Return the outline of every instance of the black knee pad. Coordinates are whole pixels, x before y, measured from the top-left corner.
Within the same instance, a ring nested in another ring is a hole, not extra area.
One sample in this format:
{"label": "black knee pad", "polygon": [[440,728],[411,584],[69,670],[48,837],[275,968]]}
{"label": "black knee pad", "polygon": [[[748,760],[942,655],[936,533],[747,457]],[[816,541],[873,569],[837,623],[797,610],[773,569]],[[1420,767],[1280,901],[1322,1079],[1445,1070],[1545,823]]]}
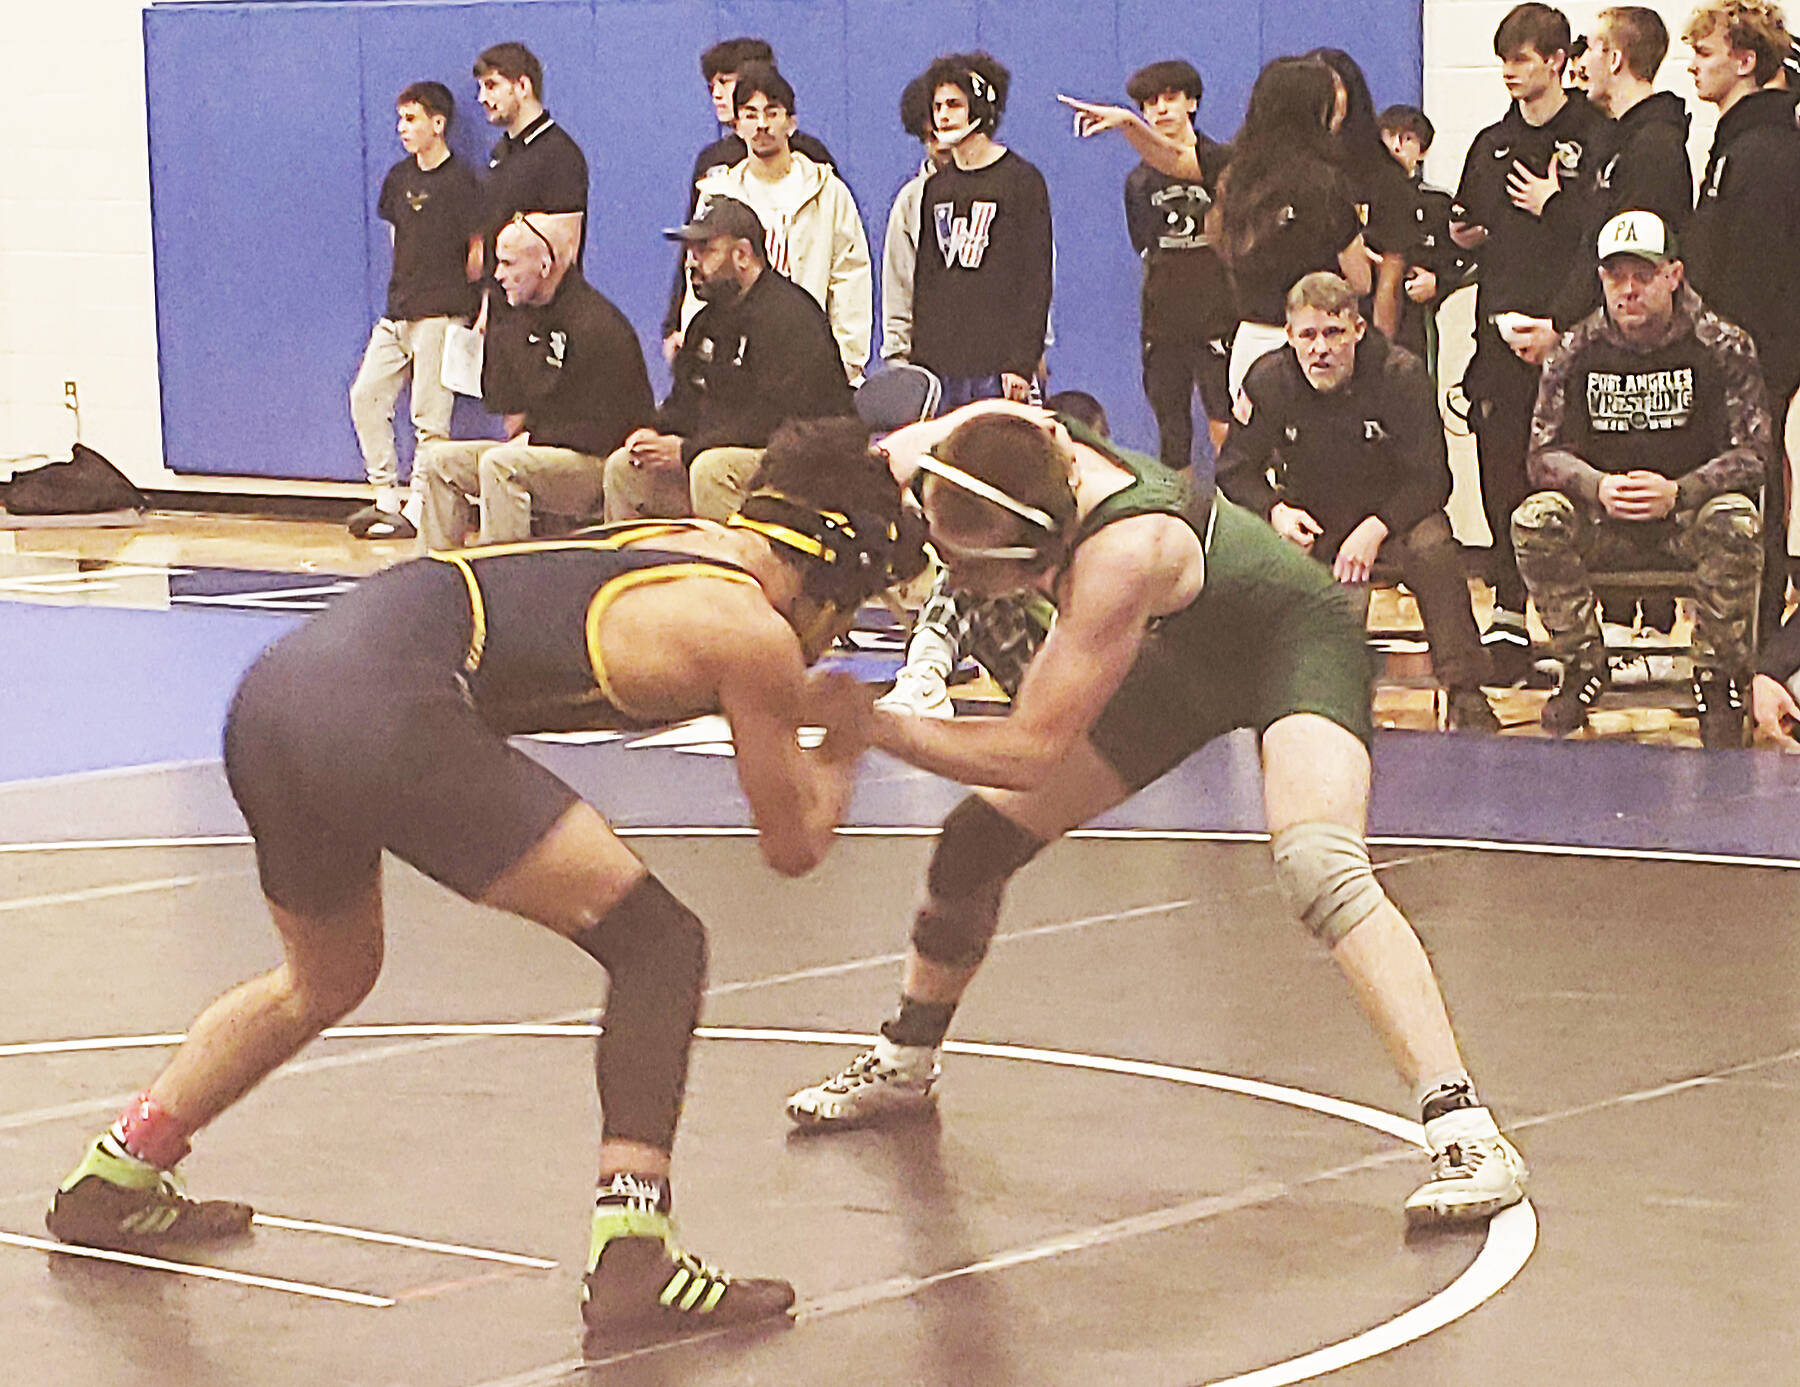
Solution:
{"label": "black knee pad", "polygon": [[954,968],[976,967],[984,957],[997,924],[998,912],[1006,883],[1043,848],[1044,844],[978,796],[970,795],[957,805],[945,820],[927,875],[929,899],[915,917],[911,944],[925,958]]}
{"label": "black knee pad", "polygon": [[573,940],[608,970],[610,984],[602,1035],[596,1043],[595,1062],[605,1137],[631,1140],[670,1150],[684,1095],[689,1053],[707,977],[708,943],[703,923],[653,876],[648,876],[600,920]]}

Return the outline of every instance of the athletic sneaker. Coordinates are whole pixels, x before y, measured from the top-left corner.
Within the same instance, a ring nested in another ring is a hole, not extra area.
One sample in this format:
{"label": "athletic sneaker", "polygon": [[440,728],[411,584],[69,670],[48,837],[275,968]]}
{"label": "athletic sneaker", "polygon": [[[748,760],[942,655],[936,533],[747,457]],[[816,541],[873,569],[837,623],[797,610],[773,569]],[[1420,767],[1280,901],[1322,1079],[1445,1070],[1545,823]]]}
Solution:
{"label": "athletic sneaker", "polygon": [[[1433,1177],[1407,1198],[1404,1211],[1409,1224],[1424,1225],[1484,1220],[1523,1200],[1527,1171],[1521,1155],[1504,1136],[1465,1135],[1448,1140],[1432,1151]],[[1484,1112],[1480,1108],[1465,1112]]]}
{"label": "athletic sneaker", "polygon": [[355,538],[371,540],[411,539],[417,537],[417,530],[413,523],[402,514],[385,510],[377,506],[369,506],[356,511],[346,523],[350,533]]}
{"label": "athletic sneaker", "polygon": [[1585,657],[1577,657],[1566,664],[1560,686],[1543,705],[1540,712],[1540,724],[1545,731],[1559,737],[1569,736],[1585,728],[1589,709],[1611,683],[1602,653],[1599,664],[1592,663]]}
{"label": "athletic sneaker", "polygon": [[935,669],[928,666],[907,666],[902,668],[893,687],[875,703],[878,708],[928,718],[953,719],[954,709],[945,680]]}
{"label": "athletic sneaker", "polygon": [[1489,626],[1480,639],[1488,655],[1493,685],[1503,687],[1517,686],[1530,675],[1533,664],[1532,648],[1524,614],[1496,606]]}
{"label": "athletic sneaker", "polygon": [[1740,748],[1744,745],[1745,709],[1741,686],[1736,678],[1716,671],[1697,671],[1694,683],[1696,709],[1703,747],[1710,749],[1727,749]]}
{"label": "athletic sneaker", "polygon": [[174,1246],[216,1242],[242,1237],[250,1233],[253,1210],[250,1205],[229,1201],[195,1201],[184,1196],[173,1173],[117,1153],[107,1135],[93,1140],[83,1159],[59,1187],[45,1220],[50,1233],[61,1242],[136,1253],[158,1253]]}
{"label": "athletic sneaker", "polygon": [[935,1106],[931,1090],[941,1071],[935,1047],[895,1045],[884,1036],[837,1074],[819,1084],[794,1092],[787,1101],[786,1112],[790,1120],[803,1127],[859,1125],[880,1117],[921,1113]]}
{"label": "athletic sneaker", "polygon": [[640,1207],[609,1204],[595,1209],[588,1269],[583,1282],[584,1353],[592,1358],[683,1335],[785,1317],[796,1300],[793,1285],[778,1279],[736,1279],[680,1249],[671,1216]]}

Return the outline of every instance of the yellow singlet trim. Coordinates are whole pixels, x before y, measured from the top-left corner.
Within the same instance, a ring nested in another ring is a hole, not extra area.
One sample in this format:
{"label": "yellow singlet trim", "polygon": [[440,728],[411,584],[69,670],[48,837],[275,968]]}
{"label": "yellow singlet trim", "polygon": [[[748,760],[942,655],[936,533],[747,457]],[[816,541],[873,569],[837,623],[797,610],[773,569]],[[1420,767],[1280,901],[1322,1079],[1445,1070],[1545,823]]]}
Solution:
{"label": "yellow singlet trim", "polygon": [[605,670],[599,639],[600,622],[606,611],[619,596],[638,587],[681,578],[710,577],[732,582],[760,586],[749,573],[711,563],[693,562],[672,564],[632,571],[618,576],[603,584],[590,601],[585,620],[585,634],[588,656],[595,683],[613,707],[629,717],[646,719],[652,715],[633,710],[620,699]]}
{"label": "yellow singlet trim", "polygon": [[470,601],[472,634],[464,662],[465,672],[472,675],[478,671],[485,649],[487,625],[484,599],[470,559],[577,550],[614,551],[633,543],[691,531],[695,526],[691,520],[647,520],[622,522],[607,527],[608,533],[584,537],[519,541],[453,550],[430,550],[426,557],[455,567],[463,577]]}
{"label": "yellow singlet trim", "polygon": [[484,599],[477,579],[471,566],[461,554],[452,552],[432,552],[428,557],[449,564],[461,574],[468,593],[471,615],[471,635],[464,661],[465,672],[471,676],[478,671],[485,649],[487,626]]}

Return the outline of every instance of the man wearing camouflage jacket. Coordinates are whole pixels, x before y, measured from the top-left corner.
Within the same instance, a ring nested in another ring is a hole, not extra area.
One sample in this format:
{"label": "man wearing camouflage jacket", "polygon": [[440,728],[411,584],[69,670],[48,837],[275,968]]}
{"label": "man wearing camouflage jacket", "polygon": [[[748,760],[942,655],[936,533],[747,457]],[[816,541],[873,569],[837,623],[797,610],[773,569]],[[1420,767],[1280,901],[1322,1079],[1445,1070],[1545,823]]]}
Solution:
{"label": "man wearing camouflage jacket", "polygon": [[1588,709],[1609,683],[1591,569],[1692,569],[1696,601],[1695,678],[1703,741],[1709,746],[1742,744],[1743,700],[1752,660],[1751,629],[1761,565],[1758,493],[1776,452],[1765,384],[1749,335],[1707,309],[1685,280],[1671,232],[1655,213],[1628,210],[1605,223],[1597,245],[1605,304],[1564,336],[1543,368],[1527,464],[1530,482],[1539,488],[1512,515],[1512,533],[1520,571],[1564,670],[1561,685],[1540,714],[1545,730],[1565,736],[1584,727]]}

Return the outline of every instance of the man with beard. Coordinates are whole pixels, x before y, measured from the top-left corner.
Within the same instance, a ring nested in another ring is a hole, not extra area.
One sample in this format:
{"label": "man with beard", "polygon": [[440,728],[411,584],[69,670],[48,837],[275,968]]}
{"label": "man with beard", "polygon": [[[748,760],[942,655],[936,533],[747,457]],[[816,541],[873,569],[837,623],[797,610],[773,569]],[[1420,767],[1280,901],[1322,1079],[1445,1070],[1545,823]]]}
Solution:
{"label": "man with beard", "polygon": [[717,196],[691,221],[664,234],[685,244],[690,285],[703,306],[690,322],[672,366],[674,382],[653,423],[630,434],[606,460],[604,484],[608,520],[695,515],[722,521],[738,509],[772,432],[787,420],[853,414],[854,399],[828,318],[814,297],[769,266],[764,225],[753,209],[731,197]]}
{"label": "man with beard", "polygon": [[487,208],[484,264],[491,273],[495,257],[494,241],[500,229],[520,212],[561,213],[573,220],[577,232],[574,264],[579,268],[585,244],[585,216],[588,198],[588,170],[584,155],[572,137],[547,113],[542,102],[543,84],[541,63],[525,45],[510,41],[488,48],[476,59],[472,71],[478,82],[478,100],[489,123],[504,132],[489,156],[489,173],[484,186]]}

